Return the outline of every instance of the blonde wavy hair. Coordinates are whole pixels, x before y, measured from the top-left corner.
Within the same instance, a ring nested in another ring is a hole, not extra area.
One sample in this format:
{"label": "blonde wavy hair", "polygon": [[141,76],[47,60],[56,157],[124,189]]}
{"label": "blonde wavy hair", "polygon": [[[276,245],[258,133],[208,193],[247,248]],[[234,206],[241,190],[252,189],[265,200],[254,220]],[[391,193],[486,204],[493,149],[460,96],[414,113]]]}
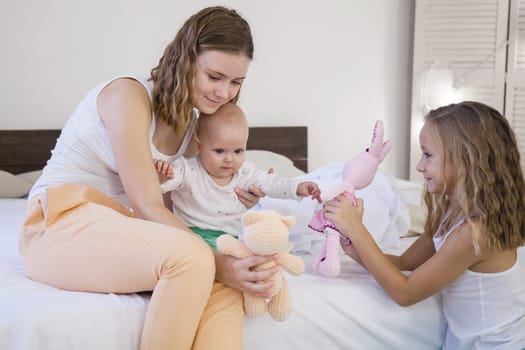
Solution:
{"label": "blonde wavy hair", "polygon": [[[425,233],[433,235],[441,225],[444,233],[455,223],[463,217],[471,225],[476,253],[480,250],[479,239],[484,234],[488,249],[498,251],[517,248],[525,243],[525,184],[520,162],[520,155],[515,136],[507,120],[496,109],[478,102],[467,101],[446,106],[428,112],[424,120],[433,130],[442,150],[445,190],[440,194],[425,193],[425,201],[429,213],[425,226]],[[454,194],[453,202],[448,194]]]}
{"label": "blonde wavy hair", "polygon": [[[183,133],[188,126],[191,119],[191,87],[195,71],[195,64],[197,56],[202,52],[208,50],[216,50],[231,53],[240,53],[253,60],[254,47],[250,28],[247,22],[234,10],[219,6],[205,8],[192,16],[183,24],[174,39],[166,48],[157,66],[151,70],[151,79],[154,84],[152,95],[152,107],[157,119],[165,122],[172,127],[177,134]],[[236,102],[239,97],[238,93],[232,101]]]}

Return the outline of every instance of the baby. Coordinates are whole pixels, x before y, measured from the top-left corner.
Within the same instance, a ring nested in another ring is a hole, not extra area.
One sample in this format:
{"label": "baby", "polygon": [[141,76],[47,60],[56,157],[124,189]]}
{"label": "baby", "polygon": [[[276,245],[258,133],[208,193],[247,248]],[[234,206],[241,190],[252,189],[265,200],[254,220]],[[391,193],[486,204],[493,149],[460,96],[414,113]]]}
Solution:
{"label": "baby", "polygon": [[245,160],[246,148],[249,130],[243,110],[232,102],[220,107],[213,115],[201,115],[196,133],[196,141],[198,149],[198,156],[191,158],[179,158],[172,163],[156,160],[156,166],[159,176],[163,193],[170,192],[172,209],[189,228],[200,236],[216,250],[215,240],[219,235],[227,233],[237,237],[241,227],[241,216],[247,209],[238,199],[233,189],[238,188],[246,189],[251,185],[258,186],[268,197],[297,199],[308,196],[320,202],[320,189],[316,183],[309,181],[302,182],[259,169],[252,163]]}

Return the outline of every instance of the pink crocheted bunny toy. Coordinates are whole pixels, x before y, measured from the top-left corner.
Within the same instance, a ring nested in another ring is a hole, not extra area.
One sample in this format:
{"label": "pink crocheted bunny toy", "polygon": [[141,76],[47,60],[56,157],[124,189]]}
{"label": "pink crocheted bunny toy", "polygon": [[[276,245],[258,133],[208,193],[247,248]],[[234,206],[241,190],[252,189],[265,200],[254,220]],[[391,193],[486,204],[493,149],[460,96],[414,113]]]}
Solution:
{"label": "pink crocheted bunny toy", "polygon": [[[369,148],[361,152],[353,158],[347,161],[342,172],[342,181],[333,187],[323,191],[321,194],[323,200],[330,200],[343,193],[355,204],[355,190],[366,188],[371,183],[378,168],[379,163],[381,163],[391,148],[391,144],[389,141],[383,142],[383,126],[381,121],[377,121],[375,125],[371,144]],[[333,277],[339,275],[340,271],[340,260],[339,256],[340,234],[335,226],[331,221],[324,218],[323,211],[319,210],[315,214],[308,226],[317,231],[325,233],[326,237],[324,244],[320,252],[313,262],[313,269],[323,275]],[[348,240],[345,244],[352,244]]]}

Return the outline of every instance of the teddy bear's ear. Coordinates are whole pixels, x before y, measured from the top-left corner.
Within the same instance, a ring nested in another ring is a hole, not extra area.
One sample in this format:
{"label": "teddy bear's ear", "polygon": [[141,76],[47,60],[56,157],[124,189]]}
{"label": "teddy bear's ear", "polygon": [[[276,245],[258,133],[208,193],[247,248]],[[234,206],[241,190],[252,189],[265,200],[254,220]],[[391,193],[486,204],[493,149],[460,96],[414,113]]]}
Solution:
{"label": "teddy bear's ear", "polygon": [[291,228],[296,222],[296,217],[294,216],[281,216],[281,221],[289,228]]}
{"label": "teddy bear's ear", "polygon": [[242,217],[242,223],[245,225],[250,225],[256,222],[261,220],[263,216],[263,214],[259,212],[255,211],[248,211],[250,212],[246,212]]}

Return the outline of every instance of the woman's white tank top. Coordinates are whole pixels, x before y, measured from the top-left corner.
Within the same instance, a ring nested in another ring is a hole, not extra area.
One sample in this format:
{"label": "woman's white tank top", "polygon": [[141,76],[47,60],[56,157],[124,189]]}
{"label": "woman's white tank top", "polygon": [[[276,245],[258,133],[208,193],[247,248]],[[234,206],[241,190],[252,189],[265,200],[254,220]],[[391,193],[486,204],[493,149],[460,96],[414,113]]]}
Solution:
{"label": "woman's white tank top", "polygon": [[[87,185],[101,192],[128,207],[129,203],[125,193],[116,167],[108,132],[98,112],[96,100],[99,94],[108,84],[119,78],[131,78],[141,83],[147,91],[150,101],[153,83],[144,78],[128,76],[124,77],[116,77],[100,84],[86,94],[73,113],[62,130],[51,156],[43,170],[42,174],[33,187],[28,198],[40,195],[43,199],[44,208],[46,200],[46,189],[51,186],[67,183],[74,183]],[[152,112],[152,121],[149,132],[149,143],[153,158],[171,161],[183,155],[190,140],[196,124],[196,117],[192,120],[179,150],[175,155],[164,155],[157,150],[152,141],[155,128],[155,117]]]}

